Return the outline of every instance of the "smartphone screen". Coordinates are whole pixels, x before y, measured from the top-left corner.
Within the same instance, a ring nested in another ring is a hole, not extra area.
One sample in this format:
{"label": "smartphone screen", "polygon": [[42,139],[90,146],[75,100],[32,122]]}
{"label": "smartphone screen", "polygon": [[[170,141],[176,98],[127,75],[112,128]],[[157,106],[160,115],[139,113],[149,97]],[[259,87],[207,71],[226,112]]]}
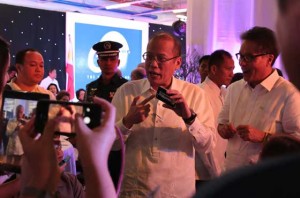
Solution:
{"label": "smartphone screen", "polygon": [[2,134],[1,138],[2,142],[3,150],[3,154],[5,153],[9,158],[7,157],[0,159],[0,161],[7,163],[14,163],[19,164],[19,155],[23,154],[19,148],[21,147],[21,143],[18,139],[18,134],[20,130],[31,118],[35,114],[38,100],[45,99],[49,99],[49,95],[47,94],[36,93],[5,90],[3,94],[2,104],[1,109],[2,117],[0,125],[0,129]]}
{"label": "smartphone screen", "polygon": [[59,114],[61,117],[59,124],[55,127],[56,134],[64,135],[69,136],[75,136],[75,129],[74,120],[76,114],[80,114],[83,118],[83,120],[88,127],[92,128],[96,127],[100,125],[101,111],[101,107],[92,103],[74,103],[70,102],[52,101],[39,101],[37,107],[37,112],[35,125],[37,131],[41,133],[44,129],[47,120],[51,119],[55,117]]}
{"label": "smartphone screen", "polygon": [[29,120],[33,115],[35,113],[38,100],[45,99],[49,99],[49,95],[45,94],[14,91],[9,91],[5,90],[3,94],[3,98],[1,110],[2,110],[2,115],[4,119],[8,119],[8,120],[16,118],[17,111],[17,107],[22,109],[23,110],[22,117],[23,118],[19,119],[21,123],[23,123]]}

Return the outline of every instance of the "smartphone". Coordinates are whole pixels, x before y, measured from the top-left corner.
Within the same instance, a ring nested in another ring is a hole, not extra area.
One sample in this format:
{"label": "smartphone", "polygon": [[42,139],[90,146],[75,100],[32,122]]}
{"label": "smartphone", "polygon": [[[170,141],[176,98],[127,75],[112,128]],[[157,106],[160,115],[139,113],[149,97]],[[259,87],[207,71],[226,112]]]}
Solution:
{"label": "smartphone", "polygon": [[75,130],[74,122],[75,114],[81,114],[85,123],[88,127],[92,129],[100,125],[101,113],[102,111],[100,106],[93,103],[82,103],[68,102],[58,101],[44,100],[40,100],[37,104],[36,116],[35,121],[35,130],[39,133],[43,133],[47,120],[53,118],[61,113],[62,119],[56,127],[55,125],[55,134],[71,137],[76,135]]}
{"label": "smartphone", "polygon": [[176,105],[166,92],[167,91],[166,89],[162,87],[158,87],[157,93],[156,94],[156,98],[162,101],[168,105],[174,108]]}
{"label": "smartphone", "polygon": [[67,163],[69,162],[67,161],[69,161],[71,157],[69,156],[66,157],[66,158],[59,162],[59,166],[61,166]]}

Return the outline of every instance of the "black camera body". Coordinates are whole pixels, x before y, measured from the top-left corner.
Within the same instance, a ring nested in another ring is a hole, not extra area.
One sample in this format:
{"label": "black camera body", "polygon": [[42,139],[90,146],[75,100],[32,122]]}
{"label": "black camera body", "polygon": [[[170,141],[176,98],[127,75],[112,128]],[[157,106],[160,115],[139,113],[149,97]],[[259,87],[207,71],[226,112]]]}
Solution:
{"label": "black camera body", "polygon": [[174,102],[169,96],[166,92],[166,89],[162,87],[158,87],[158,89],[156,93],[156,98],[162,101],[173,108],[177,105]]}
{"label": "black camera body", "polygon": [[102,110],[100,106],[93,103],[83,103],[67,102],[59,101],[45,100],[41,100],[37,102],[37,107],[35,121],[35,129],[38,133],[42,133],[45,127],[47,120],[54,118],[57,114],[61,114],[63,118],[63,125],[58,126],[54,134],[64,135],[70,137],[75,136],[74,125],[73,121],[75,117],[75,114],[79,113],[83,118],[83,120],[88,127],[92,129],[100,125],[101,115]]}

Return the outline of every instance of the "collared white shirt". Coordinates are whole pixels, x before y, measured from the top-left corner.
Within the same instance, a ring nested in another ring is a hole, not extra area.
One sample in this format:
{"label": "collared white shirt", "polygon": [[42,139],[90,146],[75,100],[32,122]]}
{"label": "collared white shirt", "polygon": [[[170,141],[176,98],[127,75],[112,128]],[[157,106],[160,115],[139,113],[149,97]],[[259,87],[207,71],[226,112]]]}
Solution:
{"label": "collared white shirt", "polygon": [[[225,87],[219,87],[207,76],[204,82],[200,84],[199,85],[200,88],[204,89],[204,90],[208,97],[212,108],[213,109],[214,117],[216,122],[215,123],[216,128],[217,128],[218,122],[217,123],[218,116],[222,108],[225,99],[226,89]],[[216,136],[216,145],[213,151],[214,155],[216,159],[216,163],[218,170],[218,174],[219,174],[224,171],[225,153],[227,145],[227,140],[222,138],[218,133]],[[199,175],[200,179],[202,179],[201,175]]]}
{"label": "collared white shirt", "polygon": [[215,133],[216,133],[213,115],[209,102],[203,90],[196,85],[173,78],[171,88],[179,91],[184,97],[189,107],[197,113],[197,118],[191,126],[187,126],[182,119],[173,111],[162,106],[163,103],[155,98],[150,101],[150,111],[149,115],[143,122],[136,124],[128,131],[122,123],[122,119],[128,112],[134,97],[141,95],[139,102],[150,96],[152,91],[148,79],[127,82],[118,89],[112,101],[117,110],[117,125],[121,130],[123,137],[126,142],[125,169],[124,178],[122,186],[121,197],[147,197],[151,196],[160,197],[191,197],[195,191],[195,162],[194,157],[195,153],[195,149],[202,154],[211,152],[215,144]]}
{"label": "collared white shirt", "polygon": [[[50,98],[50,100],[56,100],[56,99],[52,92],[41,87],[37,84],[34,88],[34,89],[29,92],[33,92],[45,94],[48,94]],[[15,82],[15,78],[11,80],[12,81],[7,84],[12,88],[12,90],[17,91],[23,91]]]}
{"label": "collared white shirt", "polygon": [[47,89],[50,84],[52,83],[57,85],[58,89],[57,91],[59,92],[60,90],[60,88],[57,80],[55,79],[50,78],[50,76],[48,76],[42,80],[40,84],[40,86],[44,88],[45,89]]}
{"label": "collared white shirt", "polygon": [[[271,134],[278,133],[287,133],[300,137],[300,98],[299,91],[288,81],[279,76],[277,72],[273,72],[273,73],[253,89],[243,79],[234,83],[229,86],[224,105],[222,110],[219,115],[218,121],[222,124],[232,123],[234,127],[238,127],[240,125],[249,125],[257,129]],[[237,134],[234,137],[229,139],[226,153],[225,168],[227,170],[247,165],[257,162],[262,147],[262,143],[254,143],[242,140]]]}

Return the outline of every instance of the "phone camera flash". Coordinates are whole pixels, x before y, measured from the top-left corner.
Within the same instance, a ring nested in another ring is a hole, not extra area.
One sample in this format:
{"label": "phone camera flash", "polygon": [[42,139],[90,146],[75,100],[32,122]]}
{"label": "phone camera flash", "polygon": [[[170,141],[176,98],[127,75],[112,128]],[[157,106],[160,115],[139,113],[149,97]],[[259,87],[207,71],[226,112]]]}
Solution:
{"label": "phone camera flash", "polygon": [[90,117],[84,117],[83,121],[84,121],[85,124],[89,124],[91,121]]}

